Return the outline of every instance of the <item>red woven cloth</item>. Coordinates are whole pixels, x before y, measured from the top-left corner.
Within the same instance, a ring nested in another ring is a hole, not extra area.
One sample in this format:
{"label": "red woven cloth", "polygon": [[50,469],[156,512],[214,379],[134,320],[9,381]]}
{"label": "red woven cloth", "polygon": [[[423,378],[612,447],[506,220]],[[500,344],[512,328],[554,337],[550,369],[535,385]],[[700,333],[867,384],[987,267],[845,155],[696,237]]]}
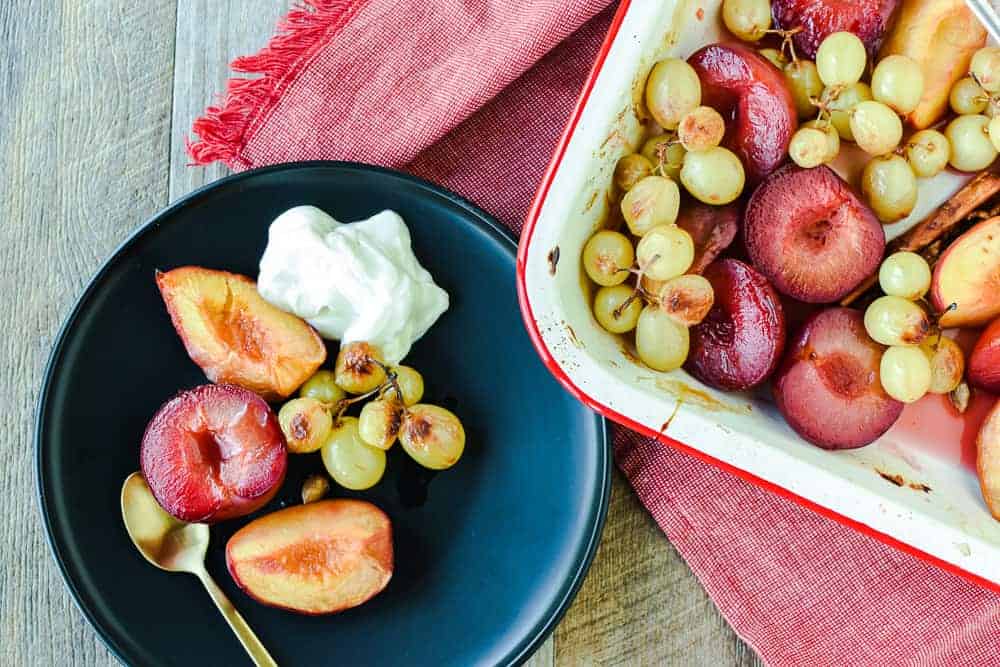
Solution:
{"label": "red woven cloth", "polygon": [[[233,79],[226,99],[194,124],[195,141],[188,147],[196,164],[222,160],[237,170],[298,159],[350,159],[402,168],[456,191],[481,205],[517,232],[609,24],[612,13],[607,0],[314,0],[291,13],[263,53],[234,61],[233,70],[264,75]],[[994,594],[652,440],[618,428],[615,439],[615,458],[641,499],[735,629],[769,665],[1000,665],[1000,597]]]}

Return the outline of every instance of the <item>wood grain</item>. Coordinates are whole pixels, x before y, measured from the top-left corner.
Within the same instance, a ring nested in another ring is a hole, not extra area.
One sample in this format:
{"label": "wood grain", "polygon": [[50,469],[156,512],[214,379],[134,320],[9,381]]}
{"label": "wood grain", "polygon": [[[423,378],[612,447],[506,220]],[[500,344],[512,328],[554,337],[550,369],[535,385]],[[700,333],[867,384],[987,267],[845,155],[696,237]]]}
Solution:
{"label": "wood grain", "polygon": [[[0,458],[11,463],[0,468],[0,491],[7,498],[0,525],[0,665],[111,665],[116,663],[74,605],[49,553],[38,514],[31,452],[34,408],[45,360],[60,323],[82,287],[110,251],[159,207],[227,173],[224,167],[188,168],[183,141],[192,121],[225,85],[230,59],[262,47],[292,0],[159,0],[150,3],[121,0],[56,1],[6,0],[0,3],[0,221],[5,238],[0,247],[0,317],[9,330],[0,340],[0,401]],[[602,544],[586,582],[559,628],[528,663],[533,667],[585,664],[758,665],[758,659],[732,632],[681,559],[641,506],[621,475],[616,475],[612,503]]]}
{"label": "wood grain", "polygon": [[0,402],[0,457],[3,461],[0,483],[4,503],[0,529],[0,643],[4,665],[110,665],[116,663],[74,605],[49,552],[39,516],[34,481],[33,418],[41,377],[53,338],[74,299],[105,257],[137,226],[166,202],[168,141],[175,16],[173,2],[59,1],[4,0],[0,5],[0,96],[0,222],[4,235],[0,248],[0,317],[6,328],[0,340]]}

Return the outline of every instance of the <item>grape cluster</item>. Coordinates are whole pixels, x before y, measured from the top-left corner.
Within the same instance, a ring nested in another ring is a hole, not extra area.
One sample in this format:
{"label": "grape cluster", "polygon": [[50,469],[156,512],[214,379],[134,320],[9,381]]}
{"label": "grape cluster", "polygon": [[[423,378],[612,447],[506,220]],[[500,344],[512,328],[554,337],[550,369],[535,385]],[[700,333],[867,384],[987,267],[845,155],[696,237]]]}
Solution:
{"label": "grape cluster", "polygon": [[990,166],[1000,149],[1000,48],[990,46],[979,50],[970,61],[969,76],[958,81],[951,91],[950,106],[957,115],[942,132],[930,128],[916,133],[901,147],[903,132],[901,118],[917,109],[924,92],[924,78],[920,65],[905,55],[888,55],[875,63],[868,83],[861,81],[868,67],[866,48],[858,37],[846,31],[827,35],[817,50],[815,62],[796,57],[791,37],[794,31],[772,30],[768,0],[723,0],[722,17],[727,29],[739,39],[754,43],[770,32],[784,37],[781,50],[766,47],[759,52],[783,72],[800,118],[806,120],[789,141],[789,158],[805,169],[831,162],[840,152],[840,140],[852,141],[872,157],[862,174],[862,191],[877,216],[885,224],[909,216],[917,202],[917,178],[933,177],[949,165],[961,171],[978,171]]}
{"label": "grape cluster", "polygon": [[[381,480],[386,467],[386,452],[398,439],[404,450],[419,464],[430,469],[445,469],[456,463],[464,451],[465,433],[461,421],[451,412],[438,406],[420,403],[424,392],[424,379],[417,370],[405,365],[391,366],[384,364],[379,348],[364,342],[352,342],[342,346],[337,357],[334,370],[319,370],[301,386],[298,397],[287,402],[279,410],[278,418],[289,452],[301,454],[320,451],[324,465],[333,480],[347,489],[360,490],[370,488]],[[358,416],[345,415],[348,408],[367,399]]]}
{"label": "grape cluster", "polygon": [[957,344],[942,335],[920,302],[930,286],[931,274],[929,265],[920,255],[910,252],[897,252],[884,259],[879,271],[879,285],[885,294],[870,304],[864,315],[864,325],[869,336],[874,340],[889,347],[883,353],[880,365],[880,378],[883,389],[893,398],[905,403],[915,402],[927,393],[950,393],[960,384],[964,368],[964,356]]}

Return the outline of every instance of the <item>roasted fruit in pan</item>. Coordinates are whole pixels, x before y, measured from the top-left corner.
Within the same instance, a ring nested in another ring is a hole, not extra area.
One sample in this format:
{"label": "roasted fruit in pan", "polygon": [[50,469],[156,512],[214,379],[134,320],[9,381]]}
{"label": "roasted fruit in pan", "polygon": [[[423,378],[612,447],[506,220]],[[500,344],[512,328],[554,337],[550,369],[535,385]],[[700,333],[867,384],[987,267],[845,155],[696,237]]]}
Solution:
{"label": "roasted fruit in pan", "polygon": [[974,386],[995,393],[1000,393],[1000,318],[992,322],[981,334],[976,343],[969,358],[967,375],[969,383]]}
{"label": "roasted fruit in pan", "polygon": [[682,206],[676,223],[678,227],[688,232],[692,239],[695,248],[693,261],[687,273],[701,273],[724,251],[730,246],[735,238],[739,228],[740,211],[737,205],[714,206],[695,201],[686,201]]}
{"label": "roasted fruit in pan", "polygon": [[880,383],[879,372],[884,347],[870,339],[865,330],[861,313],[847,308],[832,308],[820,312],[805,323],[790,346],[774,382],[774,397],[779,410],[789,425],[804,439],[824,449],[843,449],[860,447],[872,442],[890,428],[902,412],[903,404],[887,395]]}
{"label": "roasted fruit in pan", "polygon": [[1000,314],[1000,217],[994,217],[978,223],[954,241],[942,255],[934,267],[930,296],[934,309],[941,314],[940,321],[941,327],[959,327],[983,325]]}
{"label": "roasted fruit in pan", "polygon": [[860,38],[870,57],[875,55],[886,31],[893,21],[900,0],[771,0],[772,12],[777,27],[784,30],[801,29],[793,38],[798,55],[811,59],[815,57],[818,49],[824,38],[831,34],[844,31],[852,33]]}
{"label": "roasted fruit in pan", "polygon": [[373,504],[357,500],[340,499],[319,501],[287,508],[264,516],[248,524],[230,538],[226,547],[226,563],[232,578],[249,596],[264,604],[311,615],[332,614],[362,604],[383,590],[390,580],[393,572],[392,528],[389,518]]}
{"label": "roasted fruit in pan", "polygon": [[748,255],[757,269],[781,292],[795,299],[810,303],[828,303],[841,298],[877,270],[885,247],[883,228],[872,212],[837,174],[824,165],[808,170],[789,164],[765,180],[756,190],[750,199],[744,215],[744,236]]}
{"label": "roasted fruit in pan", "polygon": [[257,510],[272,498],[284,480],[287,463],[285,443],[277,418],[267,403],[253,392],[234,385],[205,385],[180,393],[161,407],[148,425],[142,440],[140,458],[142,472],[155,498],[167,512],[182,521],[210,523],[248,514]]}
{"label": "roasted fruit in pan", "polygon": [[[907,123],[920,130],[934,124],[947,110],[951,89],[954,84],[967,75],[972,56],[986,41],[986,31],[963,0],[902,0],[896,25],[887,36],[879,54],[883,57],[894,54],[905,55],[914,60],[922,69],[924,86],[920,102],[906,117]],[[801,0],[808,3],[814,0]]]}
{"label": "roasted fruit in pan", "polygon": [[191,358],[212,382],[236,384],[251,390],[270,400],[282,399],[295,391],[326,359],[326,348],[317,333],[302,320],[264,301],[252,280],[242,275],[198,267],[187,266],[156,274],[156,281],[175,328]]}
{"label": "roasted fruit in pan", "polygon": [[734,43],[710,44],[695,52],[688,60],[700,78],[702,103],[715,109],[725,118],[727,129],[722,145],[733,151],[741,160],[745,169],[747,182],[752,185],[773,171],[785,160],[790,139],[797,126],[797,111],[783,74],[761,55],[746,46]]}
{"label": "roasted fruit in pan", "polygon": [[983,497],[991,513],[996,519],[1000,519],[1000,400],[998,400],[986,417],[980,428],[977,440],[977,472]]}
{"label": "roasted fruit in pan", "polygon": [[726,390],[745,390],[760,384],[767,379],[779,363],[785,342],[785,321],[782,307],[778,296],[765,278],[751,267],[735,259],[722,259],[710,265],[704,273],[714,292],[714,304],[703,320],[690,330],[690,350],[684,369],[709,386]]}

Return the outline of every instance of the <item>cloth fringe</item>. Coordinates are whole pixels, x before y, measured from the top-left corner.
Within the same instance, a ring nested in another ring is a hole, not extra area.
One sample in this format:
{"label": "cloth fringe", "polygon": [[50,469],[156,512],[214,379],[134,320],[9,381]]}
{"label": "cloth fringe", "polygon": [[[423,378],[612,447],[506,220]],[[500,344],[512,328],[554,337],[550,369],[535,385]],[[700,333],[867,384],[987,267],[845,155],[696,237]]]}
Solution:
{"label": "cloth fringe", "polygon": [[194,165],[206,165],[220,160],[232,169],[252,167],[242,156],[242,151],[256,123],[270,112],[274,104],[311,59],[317,49],[326,43],[331,32],[340,31],[362,0],[303,0],[280,21],[275,35],[264,49],[252,56],[237,57],[230,66],[234,72],[260,75],[253,78],[235,77],[229,79],[224,99],[219,105],[208,106],[203,115],[193,122],[192,129],[198,137],[196,141],[186,138],[186,147]]}

